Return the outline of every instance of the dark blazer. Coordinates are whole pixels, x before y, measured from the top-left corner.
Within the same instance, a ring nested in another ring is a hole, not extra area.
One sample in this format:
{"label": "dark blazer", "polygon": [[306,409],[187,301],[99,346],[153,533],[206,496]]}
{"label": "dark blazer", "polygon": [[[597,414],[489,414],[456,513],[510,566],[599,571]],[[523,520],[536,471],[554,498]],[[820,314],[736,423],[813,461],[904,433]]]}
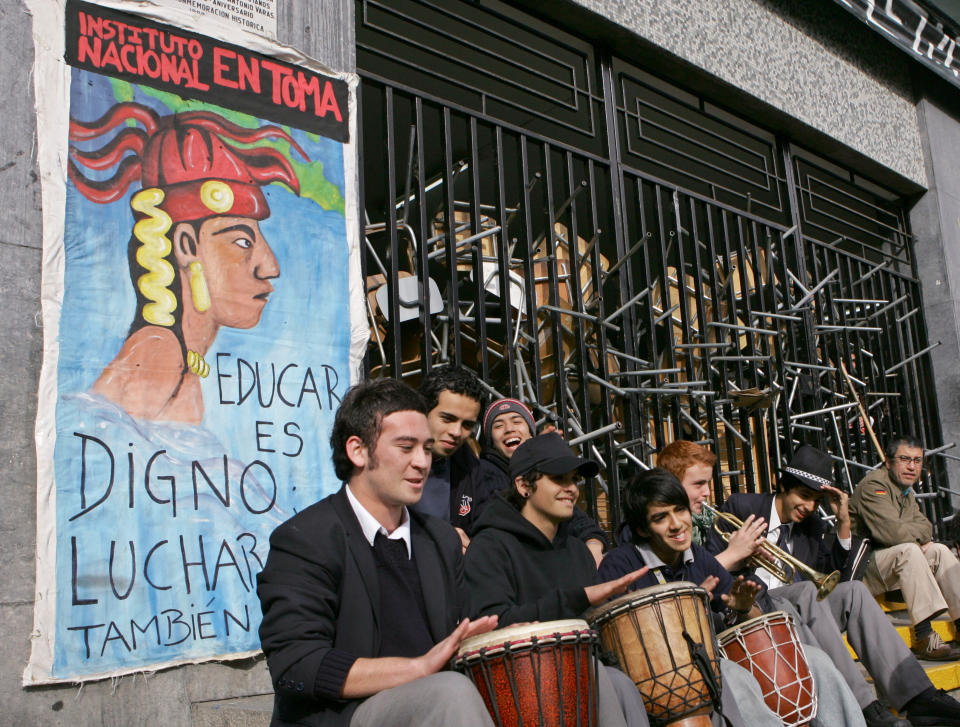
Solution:
{"label": "dark blazer", "polygon": [[[379,627],[380,593],[373,554],[343,489],[283,522],[271,535],[268,559],[258,578],[258,591],[263,613],[260,636],[275,690],[272,726],[305,725],[316,727],[347,726],[360,700],[343,700],[339,696],[346,675],[356,658],[378,656],[381,638]],[[447,522],[410,511],[412,548],[426,602],[429,629],[435,643],[446,637],[465,612],[461,539]]]}
{"label": "dark blazer", "polygon": [[[800,523],[796,523],[792,526],[790,540],[793,556],[819,571],[828,572],[845,569],[851,553],[840,545],[831,528],[817,513],[813,513]],[[754,494],[738,493],[730,496],[720,510],[730,513],[744,521],[751,514],[769,520],[774,494]],[[712,553],[716,554],[725,549],[726,545],[719,535],[712,533],[706,545]]]}

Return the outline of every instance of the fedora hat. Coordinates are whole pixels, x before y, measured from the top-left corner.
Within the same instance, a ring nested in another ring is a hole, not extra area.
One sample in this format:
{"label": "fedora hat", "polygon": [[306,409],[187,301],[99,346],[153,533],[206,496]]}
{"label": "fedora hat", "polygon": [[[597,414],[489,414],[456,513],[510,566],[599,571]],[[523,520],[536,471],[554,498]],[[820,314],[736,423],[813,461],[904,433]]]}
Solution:
{"label": "fedora hat", "polygon": [[811,489],[819,491],[825,486],[834,486],[833,469],[833,460],[829,455],[809,445],[804,445],[797,449],[789,463],[781,471],[782,477],[790,478]]}

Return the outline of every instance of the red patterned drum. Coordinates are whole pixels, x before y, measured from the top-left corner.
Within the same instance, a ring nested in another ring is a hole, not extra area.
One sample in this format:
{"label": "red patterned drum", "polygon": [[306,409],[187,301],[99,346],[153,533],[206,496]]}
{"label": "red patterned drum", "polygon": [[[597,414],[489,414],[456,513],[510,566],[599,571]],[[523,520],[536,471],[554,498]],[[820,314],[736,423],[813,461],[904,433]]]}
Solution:
{"label": "red patterned drum", "polygon": [[726,657],[749,670],[759,683],[767,706],[780,717],[786,727],[806,724],[817,715],[817,699],[814,681],[808,667],[803,647],[799,640],[794,624],[786,612],[778,611],[745,622],[718,635],[721,650]]}
{"label": "red patterned drum", "polygon": [[597,723],[597,660],[594,656],[597,643],[597,634],[583,620],[561,620],[504,628],[465,640],[462,644],[455,662],[455,667],[472,679],[485,702],[495,724],[500,727],[594,727]]}

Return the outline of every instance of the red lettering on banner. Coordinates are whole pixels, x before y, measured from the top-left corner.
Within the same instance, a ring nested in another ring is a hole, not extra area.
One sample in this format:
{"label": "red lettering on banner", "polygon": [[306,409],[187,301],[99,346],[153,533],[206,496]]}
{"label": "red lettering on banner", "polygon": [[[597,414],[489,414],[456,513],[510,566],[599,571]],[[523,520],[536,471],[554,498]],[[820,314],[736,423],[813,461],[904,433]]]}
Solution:
{"label": "red lettering on banner", "polygon": [[261,94],[260,65],[256,57],[247,59],[240,55],[238,57],[238,78],[241,90],[248,88],[257,94]]}
{"label": "red lettering on banner", "polygon": [[291,74],[292,70],[265,59],[262,63],[262,67],[270,72],[272,77],[272,92],[271,99],[274,104],[281,105],[281,98],[282,76]]}
{"label": "red lettering on banner", "polygon": [[239,88],[239,83],[235,81],[228,79],[224,76],[224,72],[230,70],[228,66],[224,62],[224,58],[236,59],[237,54],[227,49],[216,47],[213,51],[213,80],[216,85],[222,86],[233,89]]}
{"label": "red lettering on banner", "polygon": [[117,72],[123,72],[123,68],[121,63],[116,44],[110,43],[103,54],[101,67],[110,65],[115,68]]}
{"label": "red lettering on banner", "polygon": [[149,27],[151,21],[143,20],[144,27],[137,21],[107,9],[100,13],[93,10],[87,2],[80,2],[73,22],[68,24],[67,62],[134,81],[151,79],[169,90],[186,89],[207,92],[214,89],[214,103],[217,96],[234,98],[240,109],[287,123],[298,118],[305,124],[335,138],[348,136],[343,124],[348,111],[340,105],[346,94],[344,82],[228,44],[220,45],[215,41],[161,26]]}
{"label": "red lettering on banner", "polygon": [[332,111],[335,119],[339,122],[343,121],[342,115],[336,100],[332,84],[328,79],[324,86],[323,97],[321,101],[320,106],[316,111],[316,115],[322,117],[326,115],[328,111]]}
{"label": "red lettering on banner", "polygon": [[88,62],[99,68],[100,64],[101,42],[100,38],[93,38],[92,45],[89,37],[81,36],[78,43],[78,61],[81,63]]}

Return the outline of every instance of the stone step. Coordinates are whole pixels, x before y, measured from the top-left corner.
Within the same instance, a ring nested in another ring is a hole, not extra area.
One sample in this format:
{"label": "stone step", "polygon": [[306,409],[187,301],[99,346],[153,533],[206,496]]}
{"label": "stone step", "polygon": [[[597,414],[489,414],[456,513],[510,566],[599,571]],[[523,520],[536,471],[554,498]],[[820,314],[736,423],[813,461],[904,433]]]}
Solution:
{"label": "stone step", "polygon": [[269,727],[273,706],[273,694],[266,694],[233,699],[195,702],[191,706],[192,727]]}
{"label": "stone step", "polygon": [[[949,692],[960,688],[960,662],[920,661],[934,686]],[[887,613],[898,634],[908,646],[913,647],[913,633],[904,603],[884,597],[878,597],[878,602]],[[955,626],[951,620],[941,619],[933,621],[933,628],[941,637],[945,641],[953,640],[956,636]],[[847,641],[848,648],[855,660],[857,656]]]}

